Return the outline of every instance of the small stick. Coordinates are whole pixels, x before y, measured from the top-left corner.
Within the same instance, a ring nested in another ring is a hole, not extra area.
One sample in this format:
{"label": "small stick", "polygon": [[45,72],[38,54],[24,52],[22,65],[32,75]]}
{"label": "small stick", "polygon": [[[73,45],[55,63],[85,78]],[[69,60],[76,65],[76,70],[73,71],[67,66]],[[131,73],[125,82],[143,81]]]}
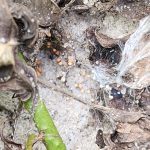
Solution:
{"label": "small stick", "polygon": [[70,92],[66,89],[63,88],[63,89],[51,84],[52,83],[46,83],[48,82],[41,79],[38,79],[38,83],[43,85],[48,88],[61,93],[73,98],[73,100],[75,100],[87,106],[91,109],[98,110],[102,111],[108,114],[115,114],[113,115],[118,114],[119,114],[118,116],[116,115],[116,119],[115,117],[114,119],[120,121],[121,121],[123,115],[124,117],[124,114],[128,114],[126,115],[131,117],[129,119],[127,118],[129,121],[130,122],[136,122],[134,121],[138,119],[136,117],[132,117],[133,113],[136,116],[140,116],[139,118],[143,116],[145,116],[145,117],[149,114],[146,112],[139,112],[141,111],[135,112],[128,112],[124,110],[121,110],[113,108],[103,106],[96,104],[92,104],[91,102],[91,104],[86,102],[82,99],[76,96]]}
{"label": "small stick", "polygon": [[91,105],[85,102],[80,98],[76,96],[67,90],[65,89],[60,88],[52,84],[48,83],[46,83],[48,82],[40,79],[38,79],[38,83],[39,83],[47,87],[48,88],[52,89],[56,91],[66,95],[70,97],[71,97],[79,102],[80,102],[85,105]]}
{"label": "small stick", "polygon": [[65,8],[62,10],[61,15],[67,10],[69,9],[70,5],[71,5],[77,0],[71,0],[66,6],[65,4]]}
{"label": "small stick", "polygon": [[38,79],[38,83],[43,85],[49,89],[51,89],[55,91],[59,92],[68,96],[81,103],[87,106],[92,109],[97,109],[102,110],[109,111],[111,108],[98,105],[94,104],[89,104],[91,103],[86,102],[82,99],[81,98],[76,96],[66,89],[63,88],[63,89],[56,86],[50,83],[48,83],[48,82],[41,79]]}

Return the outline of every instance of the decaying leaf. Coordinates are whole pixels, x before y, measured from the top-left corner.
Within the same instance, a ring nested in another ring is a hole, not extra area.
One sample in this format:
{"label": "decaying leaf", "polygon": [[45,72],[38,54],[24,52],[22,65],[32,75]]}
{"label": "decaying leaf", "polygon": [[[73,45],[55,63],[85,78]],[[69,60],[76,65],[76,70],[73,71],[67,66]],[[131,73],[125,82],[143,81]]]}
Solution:
{"label": "decaying leaf", "polygon": [[[137,145],[143,143],[145,143],[150,140],[150,119],[147,114],[145,114],[142,112],[130,112],[114,109],[105,108],[104,106],[104,108],[96,109],[95,113],[99,119],[101,125],[101,129],[97,132],[96,142],[100,148],[104,148],[107,149],[107,150],[116,148],[116,150],[120,150],[120,145],[121,147],[121,149],[126,149],[130,147],[134,148],[134,146],[136,147],[135,143],[137,143]],[[101,142],[100,140],[101,138]]]}

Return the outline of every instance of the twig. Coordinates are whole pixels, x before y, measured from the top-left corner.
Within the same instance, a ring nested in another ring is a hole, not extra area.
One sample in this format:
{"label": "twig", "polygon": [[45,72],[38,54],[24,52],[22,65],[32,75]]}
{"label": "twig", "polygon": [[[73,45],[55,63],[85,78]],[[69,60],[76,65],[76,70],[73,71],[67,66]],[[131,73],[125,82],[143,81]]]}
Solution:
{"label": "twig", "polygon": [[[128,112],[124,110],[121,110],[113,108],[103,106],[90,103],[86,102],[82,99],[76,96],[66,89],[62,88],[64,89],[57,87],[57,86],[47,82],[48,81],[41,80],[43,79],[38,79],[38,83],[43,85],[48,88],[61,93],[66,95],[81,103],[87,106],[91,109],[95,109],[94,110],[96,109],[104,112],[108,114],[112,114],[113,111],[114,114],[118,114],[122,115],[127,113],[127,114],[132,116],[133,113],[138,115],[140,114],[141,116],[145,116],[149,115],[145,112]],[[134,118],[131,118],[131,121],[134,121]],[[119,121],[121,119],[117,117]],[[135,119],[136,121],[136,118]]]}
{"label": "twig", "polygon": [[71,5],[77,0],[71,0],[66,6],[65,4],[65,8],[61,11],[61,15],[67,10],[69,9],[70,5]]}
{"label": "twig", "polygon": [[60,11],[60,8],[54,0],[51,0],[51,1]]}
{"label": "twig", "polygon": [[4,125],[0,134],[0,137],[3,142],[4,142],[4,146],[8,148],[8,149],[12,149],[9,147],[14,146],[12,147],[16,146],[14,147],[18,148],[18,150],[23,150],[22,145],[23,144],[20,144],[8,139],[5,137],[3,131],[4,133],[5,124],[4,122]]}
{"label": "twig", "polygon": [[41,84],[46,87],[55,91],[59,92],[68,96],[72,98],[74,99],[72,100],[75,100],[87,106],[91,109],[97,109],[105,111],[109,111],[111,108],[98,105],[89,103],[84,101],[84,100],[79,97],[76,96],[66,89],[57,87],[56,85],[49,83],[48,82],[41,79],[38,79],[38,83]]}
{"label": "twig", "polygon": [[59,92],[68,96],[71,97],[79,102],[80,102],[85,105],[89,105],[87,106],[91,105],[89,104],[86,102],[85,102],[80,98],[76,96],[70,92],[66,89],[63,88],[63,89],[56,86],[56,85],[50,83],[46,83],[48,82],[41,79],[38,79],[38,83],[42,84],[42,85],[46,86],[46,87],[58,92]]}

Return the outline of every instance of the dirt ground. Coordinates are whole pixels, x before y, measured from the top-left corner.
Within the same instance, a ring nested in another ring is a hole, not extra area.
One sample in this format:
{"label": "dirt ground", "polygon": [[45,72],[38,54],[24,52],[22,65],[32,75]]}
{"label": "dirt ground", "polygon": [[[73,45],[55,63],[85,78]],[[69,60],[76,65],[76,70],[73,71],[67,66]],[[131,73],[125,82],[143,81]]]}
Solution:
{"label": "dirt ground", "polygon": [[[97,132],[100,128],[100,126],[93,116],[89,106],[79,101],[81,100],[86,103],[91,104],[99,105],[102,103],[98,101],[98,95],[99,89],[103,87],[107,89],[107,79],[99,79],[100,75],[96,71],[95,67],[89,60],[90,51],[89,48],[89,43],[86,37],[86,30],[90,27],[100,27],[101,32],[106,34],[114,38],[119,37],[123,37],[132,33],[138,25],[138,21],[133,21],[132,19],[128,19],[121,15],[116,14],[109,12],[105,14],[93,14],[87,13],[79,14],[73,11],[67,12],[69,13],[65,13],[58,22],[57,26],[58,30],[62,33],[62,45],[65,50],[60,55],[60,56],[52,60],[43,52],[39,54],[38,58],[42,63],[42,76],[40,76],[38,84],[41,98],[43,99],[49,111],[52,116],[55,123],[63,140],[66,145],[68,150],[98,150],[100,149],[96,143],[96,138]],[[15,128],[14,135],[13,139],[18,143],[25,144],[28,134],[31,133],[37,132],[31,117],[27,112],[23,110],[19,115],[15,123]],[[9,135],[12,131],[7,119],[14,113],[18,104],[17,100],[13,100],[9,97],[8,99],[8,93],[0,93],[0,105],[8,109],[0,108],[0,128],[4,128],[4,123],[5,121],[4,135]],[[44,150],[45,148],[42,143],[38,142],[33,148],[39,150]],[[4,142],[0,141],[0,150],[3,150],[3,143]],[[102,81],[102,80],[105,80],[104,85]]]}

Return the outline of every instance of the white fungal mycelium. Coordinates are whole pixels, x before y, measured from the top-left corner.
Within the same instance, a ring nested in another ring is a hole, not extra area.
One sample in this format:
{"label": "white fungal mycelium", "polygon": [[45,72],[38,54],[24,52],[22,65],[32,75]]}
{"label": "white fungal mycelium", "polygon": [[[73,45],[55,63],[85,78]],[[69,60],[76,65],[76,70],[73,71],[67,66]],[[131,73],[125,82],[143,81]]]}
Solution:
{"label": "white fungal mycelium", "polygon": [[[138,89],[140,89],[146,87],[150,85],[150,16],[147,16],[141,20],[139,26],[135,32],[133,33],[125,44],[125,46],[122,54],[122,58],[120,63],[117,69],[118,70],[117,81],[118,83],[123,84],[131,88]],[[129,80],[131,81],[126,80],[122,80],[124,76],[128,76],[129,75],[127,74],[132,75],[133,79]]]}
{"label": "white fungal mycelium", "polygon": [[[108,84],[116,83],[120,85],[124,85],[133,89],[141,89],[150,85],[150,16],[147,16],[140,21],[139,26],[135,31],[129,38],[125,44],[125,46],[122,52],[121,60],[119,64],[114,68],[108,68],[106,63],[105,65],[101,64],[99,66],[95,66],[91,69],[94,75],[94,79],[98,81],[100,85],[104,86]],[[115,73],[118,72],[117,74]]]}

